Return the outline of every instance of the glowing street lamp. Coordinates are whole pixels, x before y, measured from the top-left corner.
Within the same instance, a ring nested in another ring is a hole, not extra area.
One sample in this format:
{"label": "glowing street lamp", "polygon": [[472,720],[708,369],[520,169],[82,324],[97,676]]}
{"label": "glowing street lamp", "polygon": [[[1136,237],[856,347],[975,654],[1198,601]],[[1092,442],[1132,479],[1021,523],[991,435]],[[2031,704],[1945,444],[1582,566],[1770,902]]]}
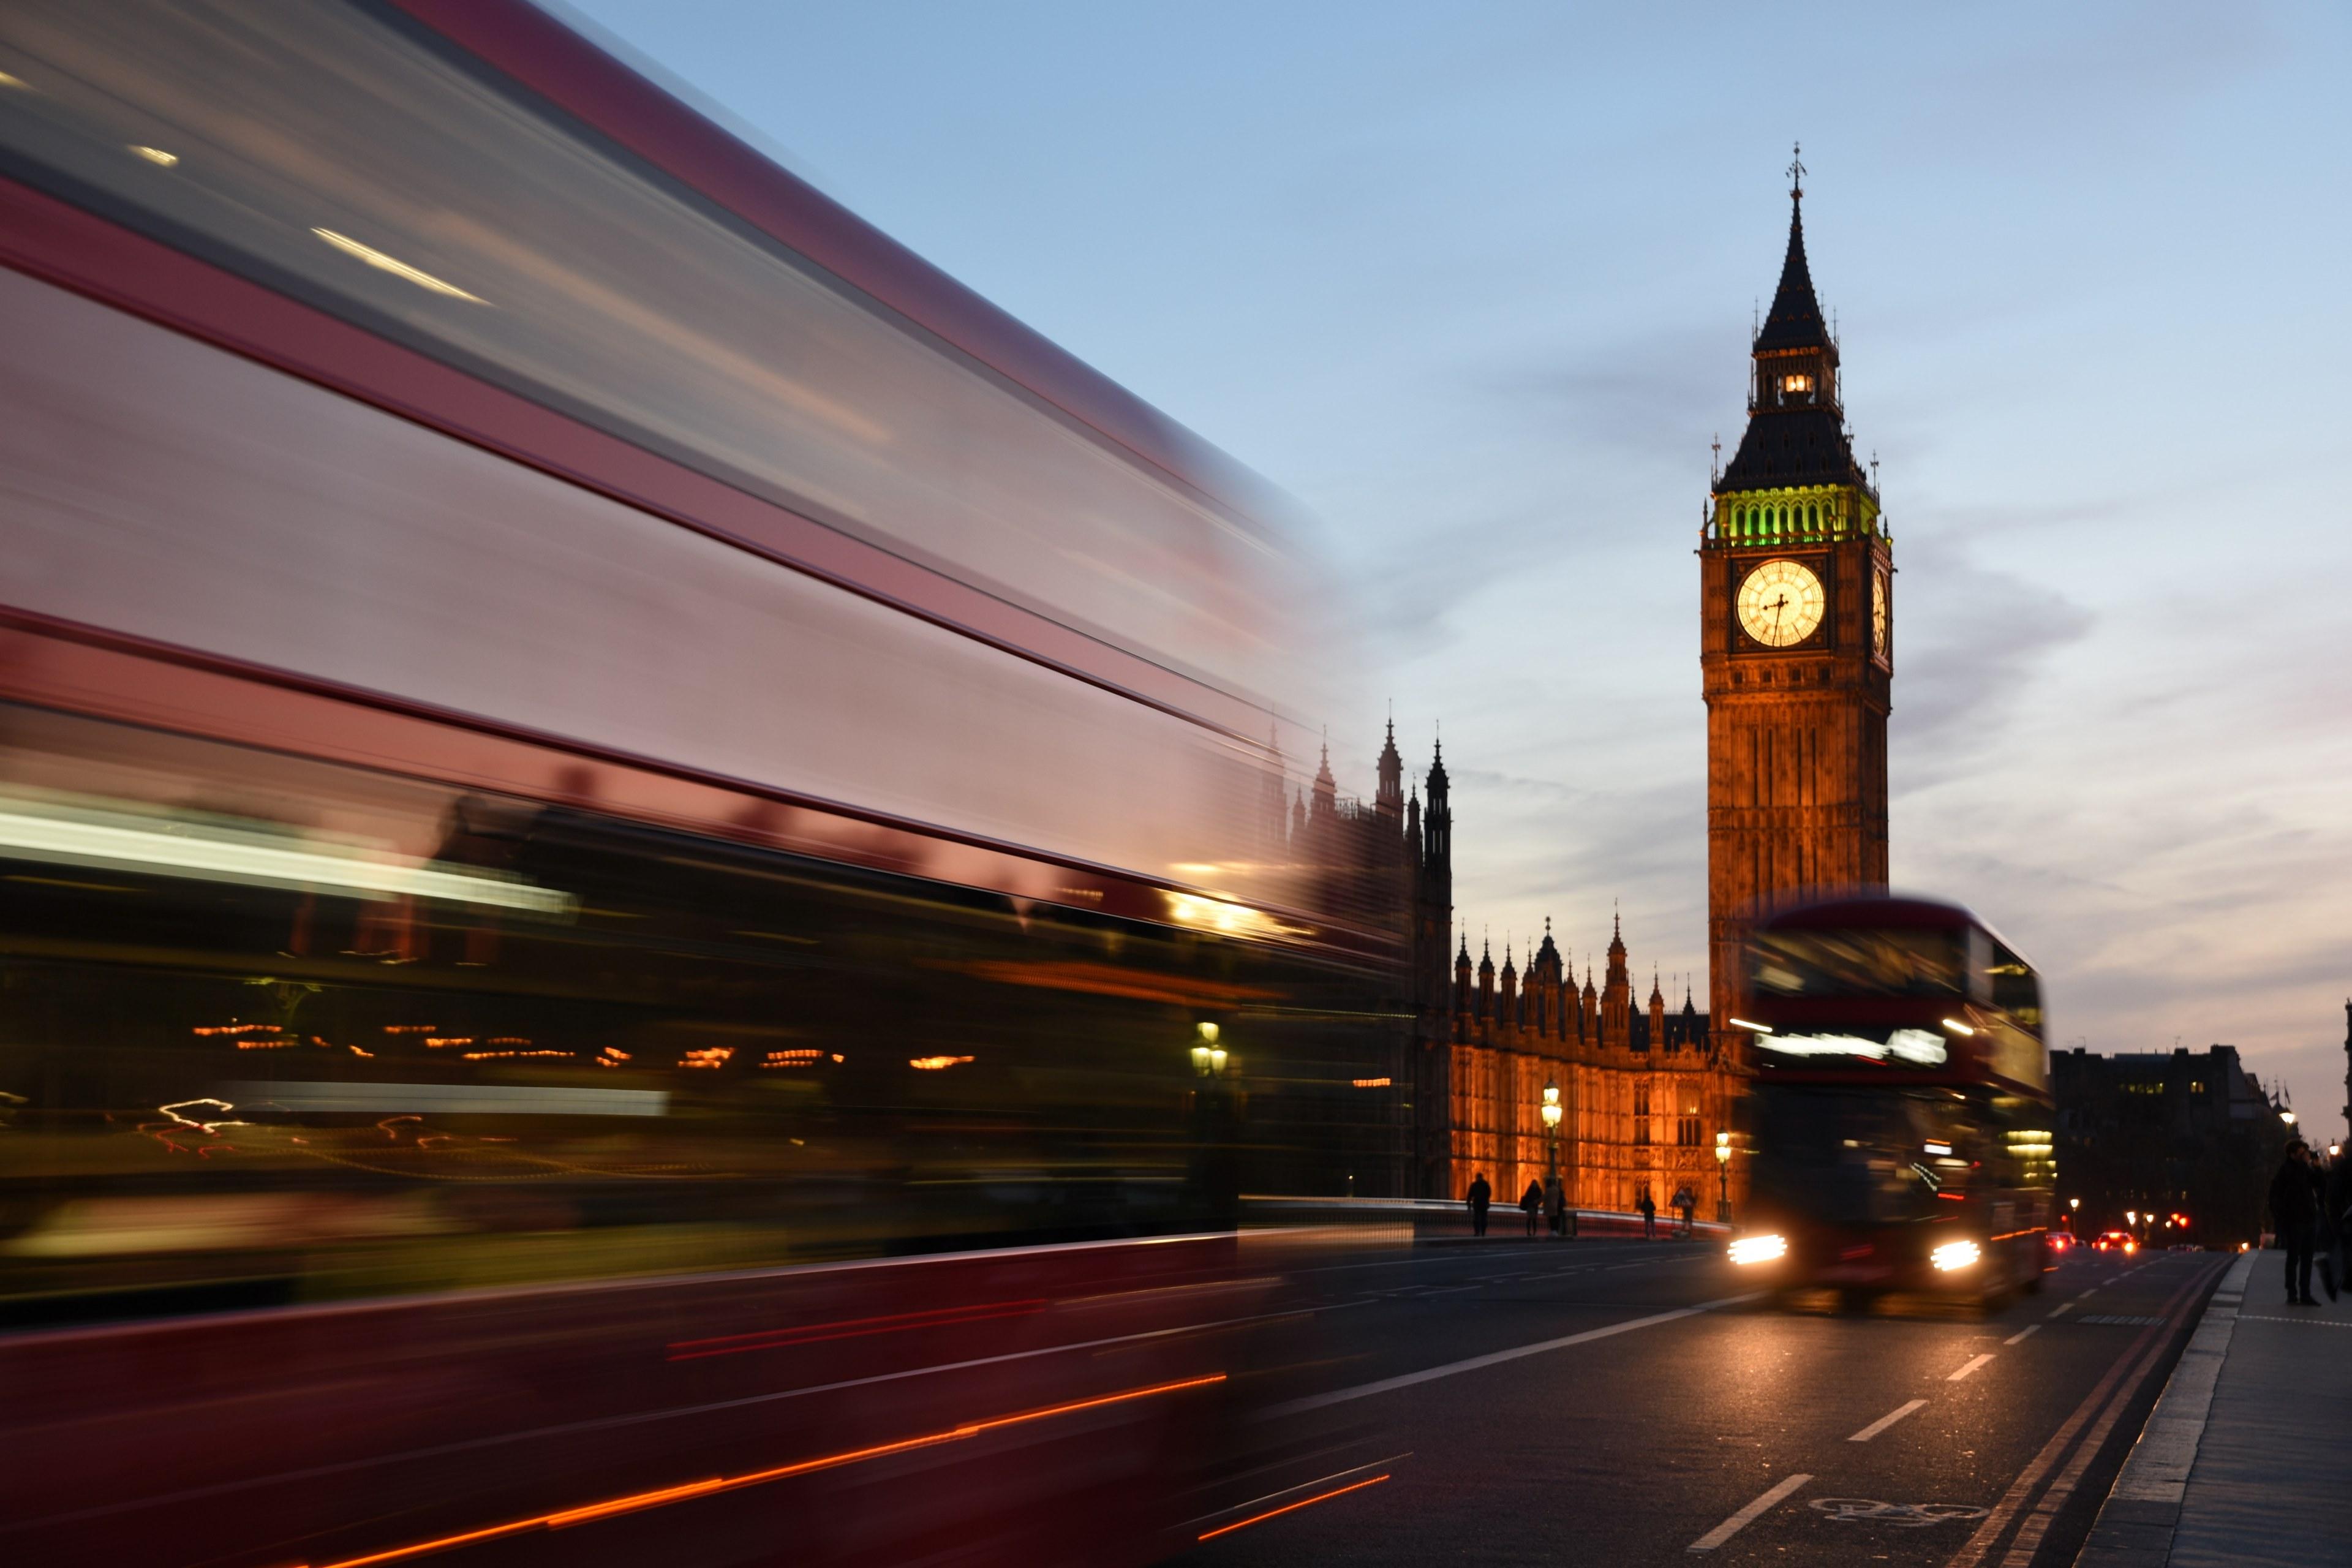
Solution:
{"label": "glowing street lamp", "polygon": [[1215,1077],[1223,1074],[1229,1054],[1219,1045],[1220,1026],[1213,1022],[1202,1021],[1196,1025],[1197,1043],[1192,1047],[1191,1056],[1196,1074],[1204,1077]]}
{"label": "glowing street lamp", "polygon": [[1714,1153],[1718,1164],[1719,1189],[1717,1219],[1719,1223],[1728,1223],[1729,1214],[1727,1185],[1727,1172],[1731,1152],[1729,1131],[1719,1131],[1716,1135]]}
{"label": "glowing street lamp", "polygon": [[2284,1124],[2292,1127],[2295,1125],[2298,1119],[2295,1113],[2290,1110],[2279,1111],[2280,1119]]}
{"label": "glowing street lamp", "polygon": [[[1564,1116],[1560,1089],[1556,1082],[1548,1082],[1542,1089],[1538,1113],[1546,1132],[1548,1159],[1547,1194],[1558,1188],[1559,1182],[1559,1130]],[[1573,1236],[1575,1230],[1574,1207],[1565,1205],[1567,1216],[1567,1234]]]}

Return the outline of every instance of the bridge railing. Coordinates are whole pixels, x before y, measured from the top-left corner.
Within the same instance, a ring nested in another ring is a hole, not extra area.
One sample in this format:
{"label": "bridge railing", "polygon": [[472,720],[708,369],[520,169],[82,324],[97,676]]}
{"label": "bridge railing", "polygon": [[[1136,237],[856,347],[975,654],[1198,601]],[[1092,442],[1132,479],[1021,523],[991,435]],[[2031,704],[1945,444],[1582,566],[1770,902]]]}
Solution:
{"label": "bridge railing", "polygon": [[[1456,1201],[1245,1194],[1242,1200],[1245,1226],[1321,1224],[1423,1238],[1472,1236],[1474,1227],[1466,1203]],[[1642,1236],[1644,1223],[1640,1213],[1581,1208],[1574,1210],[1578,1237]],[[1525,1213],[1515,1205],[1494,1204],[1488,1210],[1488,1237],[1507,1238],[1524,1233]],[[1716,1221],[1696,1220],[1691,1239],[1720,1241],[1731,1236],[1734,1227]],[[1661,1209],[1654,1222],[1658,1238],[1676,1237],[1682,1230],[1678,1215]],[[1549,1234],[1539,1215],[1538,1235]]]}

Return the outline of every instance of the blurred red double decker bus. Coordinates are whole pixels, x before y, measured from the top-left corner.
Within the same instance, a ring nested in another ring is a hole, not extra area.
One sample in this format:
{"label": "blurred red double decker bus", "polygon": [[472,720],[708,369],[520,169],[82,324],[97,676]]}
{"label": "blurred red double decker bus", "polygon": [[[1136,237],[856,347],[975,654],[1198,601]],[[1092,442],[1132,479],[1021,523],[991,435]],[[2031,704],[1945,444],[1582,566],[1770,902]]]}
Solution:
{"label": "blurred red double decker bus", "polygon": [[[1230,1228],[1237,1189],[1377,1191],[1403,1157],[1393,1100],[1355,1084],[1410,1080],[1379,1004],[1400,934],[1375,894],[1282,852],[1277,746],[1325,703],[1328,653],[1280,509],[1238,468],[545,16],[519,4],[28,3],[0,18],[0,1552],[20,1561],[357,1564],[458,1552],[487,1560],[977,1562],[1157,1556],[1295,1479],[1237,1435],[1268,1369],[1263,1269],[1244,1267]],[[1231,1071],[1197,1078],[1191,1050],[1213,1033]]]}
{"label": "blurred red double decker bus", "polygon": [[1993,1301],[2041,1287],[2055,1171],[2040,980],[2023,958],[1964,908],[1910,897],[1854,897],[1784,910],[1762,921],[1748,943],[1744,979],[1748,1016],[1730,1020],[1747,1036],[1754,1074],[1749,1107],[1750,1196],[1745,1233],[1730,1244],[1731,1259],[1779,1290],[1828,1286],[1855,1295],[1906,1289]]}

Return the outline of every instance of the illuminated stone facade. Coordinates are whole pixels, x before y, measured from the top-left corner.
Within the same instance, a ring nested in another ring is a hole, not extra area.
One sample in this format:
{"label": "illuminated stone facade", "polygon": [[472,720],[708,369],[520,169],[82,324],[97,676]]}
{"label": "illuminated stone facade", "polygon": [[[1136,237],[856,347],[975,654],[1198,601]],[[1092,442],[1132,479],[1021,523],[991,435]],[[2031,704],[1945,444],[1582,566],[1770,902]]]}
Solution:
{"label": "illuminated stone facade", "polygon": [[1398,1000],[1412,1020],[1408,1067],[1395,1085],[1408,1152],[1402,1186],[1415,1196],[1460,1199],[1475,1173],[1483,1173],[1506,1207],[1548,1171],[1552,1154],[1539,1109],[1547,1084],[1562,1091],[1557,1159],[1572,1200],[1580,1207],[1629,1211],[1646,1189],[1664,1211],[1677,1188],[1689,1185],[1703,1217],[1714,1215],[1719,1188],[1714,1149],[1735,1085],[1690,994],[1671,1011],[1654,975],[1646,1004],[1637,1006],[1622,935],[1612,931],[1603,975],[1579,987],[1549,930],[1522,973],[1508,951],[1499,972],[1488,955],[1475,967],[1453,921],[1451,782],[1440,752],[1409,797],[1391,725],[1378,761],[1378,790],[1369,805],[1339,795],[1325,753],[1309,785],[1285,803],[1279,781],[1269,798],[1292,862],[1344,868],[1356,894],[1402,910],[1410,932],[1410,968]]}

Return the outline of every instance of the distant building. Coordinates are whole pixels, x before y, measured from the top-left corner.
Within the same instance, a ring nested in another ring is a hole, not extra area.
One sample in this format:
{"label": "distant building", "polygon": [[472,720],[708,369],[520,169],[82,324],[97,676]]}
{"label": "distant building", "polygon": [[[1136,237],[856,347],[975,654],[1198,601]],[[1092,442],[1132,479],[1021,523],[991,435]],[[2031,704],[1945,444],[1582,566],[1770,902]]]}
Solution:
{"label": "distant building", "polygon": [[[2056,1109],[2060,1208],[2084,1236],[2125,1225],[2129,1212],[2160,1216],[2147,1235],[2158,1246],[2177,1239],[2219,1246],[2256,1238],[2265,1227],[2267,1182],[2292,1134],[2280,1117],[2281,1105],[2244,1069],[2235,1047],[2219,1043],[2201,1052],[2094,1054],[2081,1048],[2052,1052],[2052,1082]],[[2177,1214],[2189,1215],[2187,1231],[2166,1231],[2165,1217]]]}
{"label": "distant building", "polygon": [[1412,1195],[1459,1199],[1475,1172],[1483,1172],[1505,1205],[1549,1170],[1552,1149],[1540,1113],[1547,1084],[1561,1090],[1557,1157],[1571,1200],[1580,1206],[1628,1210],[1646,1190],[1664,1212],[1679,1186],[1689,1186],[1702,1214],[1713,1215],[1718,1194],[1714,1134],[1729,1127],[1729,1103],[1738,1089],[1690,994],[1672,1011],[1654,974],[1646,1006],[1637,1006],[1622,933],[1613,931],[1598,985],[1590,966],[1580,989],[1549,929],[1522,973],[1508,947],[1499,973],[1487,951],[1475,966],[1453,922],[1451,782],[1439,750],[1422,785],[1407,795],[1391,723],[1378,761],[1378,791],[1370,805],[1339,795],[1325,752],[1308,787],[1293,795],[1278,775],[1268,789],[1269,822],[1291,864],[1318,869],[1336,879],[1324,906],[1358,908],[1373,921],[1409,931],[1407,969],[1387,1004],[1410,1020],[1407,1061],[1394,1076],[1401,1131],[1408,1147],[1401,1185]]}

